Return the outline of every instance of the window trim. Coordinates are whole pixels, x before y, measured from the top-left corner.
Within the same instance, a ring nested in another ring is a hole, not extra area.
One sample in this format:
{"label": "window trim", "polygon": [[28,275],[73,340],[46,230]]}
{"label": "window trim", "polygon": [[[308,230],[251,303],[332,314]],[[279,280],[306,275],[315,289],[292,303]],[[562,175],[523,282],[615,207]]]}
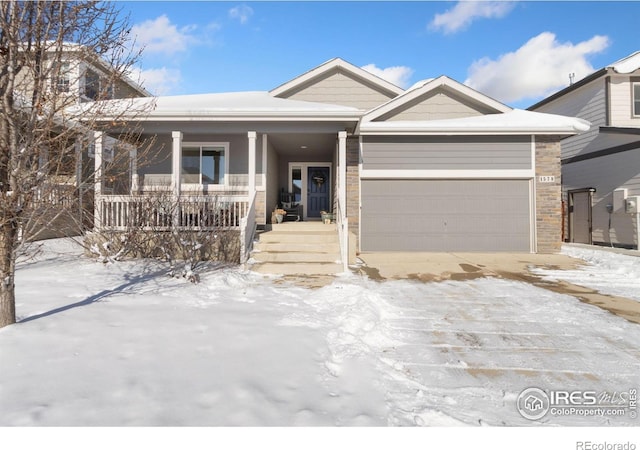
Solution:
{"label": "window trim", "polygon": [[[632,82],[631,98],[632,106],[632,117],[636,118],[640,118],[640,81]],[[636,93],[638,94],[636,99]]]}
{"label": "window trim", "polygon": [[[185,190],[193,189],[195,186],[199,189],[216,190],[226,190],[229,186],[229,142],[199,142],[183,141],[181,147],[180,156],[181,160],[180,169],[180,175],[181,185],[185,187]],[[202,153],[203,147],[220,147],[224,149],[224,182],[219,184],[207,183],[202,183]],[[183,150],[188,147],[199,147],[200,151],[200,179],[199,183],[185,183],[183,178],[182,167]]]}

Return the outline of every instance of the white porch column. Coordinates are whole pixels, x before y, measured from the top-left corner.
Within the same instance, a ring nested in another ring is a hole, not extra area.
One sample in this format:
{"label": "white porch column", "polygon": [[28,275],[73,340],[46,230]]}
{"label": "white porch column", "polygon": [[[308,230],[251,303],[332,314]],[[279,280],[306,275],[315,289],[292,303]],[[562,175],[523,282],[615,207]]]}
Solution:
{"label": "white porch column", "polygon": [[248,134],[248,185],[249,195],[256,191],[256,182],[255,184],[256,176],[256,143],[257,133],[254,131],[249,131]]}
{"label": "white porch column", "polygon": [[172,180],[171,184],[173,193],[176,197],[180,196],[181,190],[181,172],[182,168],[181,164],[182,160],[181,155],[181,150],[183,137],[183,133],[179,131],[172,131]]}
{"label": "white porch column", "polygon": [[82,226],[84,226],[83,219],[83,193],[82,166],[82,156],[83,140],[80,136],[76,138],[74,145],[75,155],[75,186],[77,190],[78,194],[78,211]]}
{"label": "white porch column", "polygon": [[94,227],[99,230],[102,224],[101,207],[102,202],[101,195],[102,197],[103,174],[103,155],[104,133],[100,131],[96,131],[94,134],[94,210]]}
{"label": "white porch column", "polygon": [[129,154],[130,162],[129,166],[131,177],[131,187],[130,192],[132,195],[138,193],[139,185],[139,180],[137,172],[137,148],[133,146],[129,149]]}
{"label": "white porch column", "polygon": [[338,168],[339,166],[338,181],[339,191],[338,196],[341,209],[342,217],[346,217],[346,147],[347,131],[340,131],[338,134]]}
{"label": "white porch column", "polygon": [[80,189],[82,181],[82,157],[83,141],[82,137],[77,137],[74,142],[75,160],[75,187]]}

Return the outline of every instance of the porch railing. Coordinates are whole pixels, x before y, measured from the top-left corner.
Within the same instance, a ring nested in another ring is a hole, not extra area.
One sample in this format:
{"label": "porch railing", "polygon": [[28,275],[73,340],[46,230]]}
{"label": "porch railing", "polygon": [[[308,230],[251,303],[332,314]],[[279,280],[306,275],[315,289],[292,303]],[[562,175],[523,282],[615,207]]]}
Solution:
{"label": "porch railing", "polygon": [[246,263],[249,257],[252,247],[256,229],[256,209],[255,205],[256,193],[255,191],[250,194],[248,204],[248,213],[240,220],[240,227],[241,233],[240,240],[241,250],[240,261],[242,264]]}
{"label": "porch railing", "polygon": [[233,195],[180,196],[166,195],[107,195],[96,198],[98,218],[96,225],[99,229],[121,231],[127,230],[133,227],[152,230],[209,229],[240,229],[241,221],[248,213],[249,207],[247,196]]}

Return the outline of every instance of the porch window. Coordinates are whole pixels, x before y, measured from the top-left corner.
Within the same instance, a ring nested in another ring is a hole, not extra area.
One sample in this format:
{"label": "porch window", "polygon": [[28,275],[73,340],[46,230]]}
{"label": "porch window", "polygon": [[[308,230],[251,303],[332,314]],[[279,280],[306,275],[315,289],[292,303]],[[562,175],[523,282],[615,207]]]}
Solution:
{"label": "porch window", "polygon": [[633,115],[637,117],[640,116],[640,83],[634,83],[633,86]]}
{"label": "porch window", "polygon": [[227,144],[201,145],[187,144],[182,147],[182,177],[183,183],[190,184],[206,184],[221,185],[225,184]]}

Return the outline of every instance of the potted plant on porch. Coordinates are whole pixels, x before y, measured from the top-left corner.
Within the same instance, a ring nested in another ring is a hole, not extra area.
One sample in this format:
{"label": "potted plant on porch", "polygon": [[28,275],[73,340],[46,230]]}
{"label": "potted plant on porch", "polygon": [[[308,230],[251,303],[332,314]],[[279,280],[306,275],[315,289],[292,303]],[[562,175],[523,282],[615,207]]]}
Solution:
{"label": "potted plant on porch", "polygon": [[272,216],[272,218],[271,223],[282,223],[287,213],[284,209],[278,208],[277,208],[273,211]]}
{"label": "potted plant on porch", "polygon": [[326,211],[321,211],[321,219],[324,224],[329,224],[335,220],[335,217],[333,213],[330,213]]}

